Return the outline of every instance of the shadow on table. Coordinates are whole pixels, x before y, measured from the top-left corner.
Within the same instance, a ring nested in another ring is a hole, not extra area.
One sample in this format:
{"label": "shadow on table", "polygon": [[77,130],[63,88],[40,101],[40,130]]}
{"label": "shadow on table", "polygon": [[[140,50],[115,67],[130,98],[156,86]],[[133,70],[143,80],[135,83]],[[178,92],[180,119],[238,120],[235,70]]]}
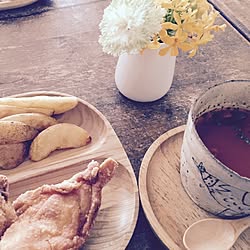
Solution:
{"label": "shadow on table", "polygon": [[22,18],[33,16],[41,15],[41,14],[50,10],[54,9],[54,2],[51,0],[38,0],[38,1],[32,4],[22,7],[19,8],[6,10],[0,11],[0,21],[9,22],[10,22],[17,19]]}

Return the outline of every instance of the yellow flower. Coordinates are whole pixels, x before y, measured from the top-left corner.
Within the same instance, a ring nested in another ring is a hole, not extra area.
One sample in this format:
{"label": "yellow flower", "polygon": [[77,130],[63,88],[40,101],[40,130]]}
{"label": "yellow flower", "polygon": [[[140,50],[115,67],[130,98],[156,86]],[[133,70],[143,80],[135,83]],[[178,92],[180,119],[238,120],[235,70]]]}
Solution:
{"label": "yellow flower", "polygon": [[182,32],[179,28],[174,36],[169,36],[166,31],[165,34],[162,30],[160,33],[160,37],[163,42],[170,46],[165,47],[159,51],[159,55],[163,56],[167,54],[170,49],[170,51],[171,56],[177,56],[179,53],[179,48],[183,50],[183,51],[187,51],[191,49],[192,48],[191,45],[185,42],[187,38],[187,34]]}
{"label": "yellow flower", "polygon": [[212,40],[214,36],[209,32],[207,32],[203,34],[199,37],[193,37],[192,40],[192,49],[189,54],[189,57],[192,57],[197,54],[196,53],[200,45],[203,45]]}
{"label": "yellow flower", "polygon": [[147,48],[154,49],[158,49],[160,45],[159,41],[167,45],[163,48],[161,48],[159,54],[163,56],[167,54],[170,50],[170,54],[175,56],[179,54],[179,49],[185,52],[189,51],[189,57],[193,56],[197,53],[199,46],[206,44],[214,38],[213,34],[210,32],[216,31],[220,31],[225,29],[225,25],[214,25],[218,12],[214,10],[213,6],[206,1],[208,0],[155,0],[164,8],[166,9],[167,13],[165,17],[165,22],[163,22],[161,26],[162,28],[158,33],[153,39]]}

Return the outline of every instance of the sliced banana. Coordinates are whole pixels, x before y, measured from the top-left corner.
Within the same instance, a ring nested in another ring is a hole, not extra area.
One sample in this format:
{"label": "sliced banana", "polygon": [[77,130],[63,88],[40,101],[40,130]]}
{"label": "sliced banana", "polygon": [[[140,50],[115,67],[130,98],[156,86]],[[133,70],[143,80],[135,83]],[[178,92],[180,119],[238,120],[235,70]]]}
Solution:
{"label": "sliced banana", "polygon": [[21,107],[10,105],[0,104],[0,118],[1,118],[12,115],[16,114],[25,113],[41,113],[49,116],[53,115],[54,111],[53,109],[49,108],[45,108],[33,107],[35,108],[27,107]]}
{"label": "sliced banana", "polygon": [[74,108],[78,103],[78,101],[77,97],[71,96],[64,97],[58,96],[34,96],[30,97],[18,97],[16,98],[12,97],[8,97],[0,98],[0,104],[3,105],[10,105],[20,107],[37,108],[52,109],[54,112],[54,114],[58,114],[63,113],[69,110]]}
{"label": "sliced banana", "polygon": [[83,146],[90,142],[91,138],[86,130],[76,125],[67,123],[60,123],[49,127],[41,132],[33,141],[31,145],[29,154],[31,160],[35,161],[39,161],[47,157],[49,154],[57,149],[75,148]]}

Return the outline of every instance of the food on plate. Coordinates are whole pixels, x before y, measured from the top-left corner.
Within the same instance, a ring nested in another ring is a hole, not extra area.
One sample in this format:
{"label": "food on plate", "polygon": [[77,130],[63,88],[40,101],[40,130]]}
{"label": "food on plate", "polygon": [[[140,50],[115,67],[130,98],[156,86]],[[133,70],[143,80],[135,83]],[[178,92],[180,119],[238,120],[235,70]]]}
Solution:
{"label": "food on plate", "polygon": [[9,187],[7,178],[5,177],[7,176],[0,175],[0,237],[1,237],[6,229],[14,222],[17,217],[14,209],[8,200],[8,187]]}
{"label": "food on plate", "polygon": [[42,159],[46,158],[49,154],[57,149],[75,148],[83,146],[87,144],[91,141],[91,138],[86,130],[76,125],[67,123],[61,123],[51,126],[39,133],[37,137],[33,140],[31,145],[29,154],[31,160],[36,161],[42,160]]}
{"label": "food on plate", "polygon": [[64,97],[58,96],[32,96],[30,97],[16,97],[18,98],[12,97],[8,97],[0,98],[0,105],[10,105],[19,107],[30,108],[35,108],[52,109],[54,112],[54,114],[58,114],[63,113],[74,108],[78,103],[78,101],[77,97],[71,96]]}
{"label": "food on plate", "polygon": [[102,189],[113,176],[117,163],[113,160],[109,158],[99,165],[95,160],[89,163],[87,169],[75,175],[70,179],[54,185],[44,185],[34,190],[32,190],[20,195],[13,203],[13,205],[18,217],[16,221],[6,230],[0,241],[0,250],[40,249],[46,250],[55,249],[53,250],[71,249],[79,249],[85,242],[98,211],[101,204]]}
{"label": "food on plate", "polygon": [[15,167],[22,163],[25,159],[28,151],[31,160],[36,161],[44,159],[53,151],[57,149],[75,148],[83,146],[90,142],[91,139],[87,131],[80,127],[73,124],[65,123],[58,123],[55,117],[51,116],[55,114],[60,114],[72,109],[78,104],[78,98],[73,96],[50,96],[40,95],[42,96],[18,97],[6,97],[0,98],[0,168],[5,169],[10,169]]}
{"label": "food on plate", "polygon": [[29,142],[23,142],[19,143],[13,144],[8,144],[0,145],[0,169],[11,169],[16,167],[22,163],[25,159],[28,154],[29,148]]}
{"label": "food on plate", "polygon": [[40,131],[45,129],[49,127],[58,123],[56,119],[52,117],[39,113],[23,113],[21,114],[17,114],[9,116],[6,117],[1,119],[0,121],[17,121],[22,122]]}
{"label": "food on plate", "polygon": [[53,115],[54,111],[53,109],[49,108],[42,108],[36,107],[32,108],[28,107],[21,107],[9,105],[0,104],[0,118],[1,118],[12,115],[16,114],[25,113],[41,113],[49,116]]}
{"label": "food on plate", "polygon": [[18,143],[26,141],[31,140],[38,134],[38,131],[34,128],[29,126],[24,123],[16,121],[0,121],[0,144],[11,144]]}

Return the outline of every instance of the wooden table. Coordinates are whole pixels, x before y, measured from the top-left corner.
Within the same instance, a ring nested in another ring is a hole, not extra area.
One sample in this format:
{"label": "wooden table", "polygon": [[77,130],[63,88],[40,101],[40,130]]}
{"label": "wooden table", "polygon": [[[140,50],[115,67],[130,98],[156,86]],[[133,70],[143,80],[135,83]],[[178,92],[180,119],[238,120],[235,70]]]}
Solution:
{"label": "wooden table", "polygon": [[[63,92],[77,96],[91,103],[105,115],[113,127],[122,143],[134,169],[137,179],[143,156],[151,144],[162,134],[170,129],[186,123],[187,115],[191,104],[198,95],[212,85],[228,80],[239,79],[250,80],[250,63],[249,30],[245,28],[249,26],[249,17],[241,18],[245,23],[244,30],[247,36],[242,34],[236,25],[232,25],[222,18],[218,19],[219,23],[227,22],[227,27],[225,32],[218,33],[213,41],[200,49],[199,53],[194,58],[189,59],[184,55],[180,55],[177,59],[175,74],[172,86],[168,94],[158,101],[150,103],[137,103],[124,98],[116,89],[114,79],[114,72],[117,59],[103,53],[98,41],[99,32],[98,25],[101,19],[104,8],[110,3],[106,0],[41,0],[34,4],[19,9],[0,12],[0,97],[29,91],[48,90]],[[166,249],[153,232],[141,208],[140,209],[137,226],[127,249]],[[240,10],[237,8],[235,17]]]}

